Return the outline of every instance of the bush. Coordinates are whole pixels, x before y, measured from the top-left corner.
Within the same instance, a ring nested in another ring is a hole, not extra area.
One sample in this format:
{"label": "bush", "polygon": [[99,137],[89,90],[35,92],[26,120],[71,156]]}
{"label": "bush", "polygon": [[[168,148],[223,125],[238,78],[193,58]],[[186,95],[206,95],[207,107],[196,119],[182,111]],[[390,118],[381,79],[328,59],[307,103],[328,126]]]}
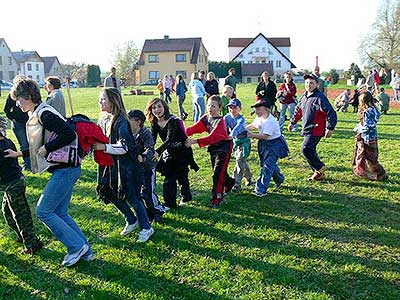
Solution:
{"label": "bush", "polygon": [[232,62],[234,61],[228,62],[222,62],[210,61],[208,65],[208,67],[209,71],[214,72],[215,76],[219,78],[223,78],[227,76],[228,74],[228,70],[231,68],[235,68],[236,72],[236,73],[235,77],[239,80],[241,81],[242,75],[241,67],[241,63],[239,62]]}
{"label": "bush", "polygon": [[331,69],[329,73],[329,77],[331,78],[330,83],[332,84],[336,84],[339,80],[339,76],[338,72],[334,69]]}
{"label": "bush", "polygon": [[100,67],[97,65],[88,65],[87,70],[87,85],[90,87],[95,87],[101,83],[101,79],[100,74],[101,74]]}

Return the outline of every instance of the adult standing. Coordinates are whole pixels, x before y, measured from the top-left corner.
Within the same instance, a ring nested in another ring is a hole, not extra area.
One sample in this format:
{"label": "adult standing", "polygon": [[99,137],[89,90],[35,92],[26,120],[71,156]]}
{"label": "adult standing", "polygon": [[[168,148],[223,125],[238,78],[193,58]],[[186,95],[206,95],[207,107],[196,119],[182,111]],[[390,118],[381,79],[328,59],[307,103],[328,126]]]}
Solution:
{"label": "adult standing", "polygon": [[[16,101],[11,98],[11,93],[7,97],[4,109],[4,111],[7,117],[11,122],[11,127],[18,141],[20,147],[20,151],[24,151],[30,148],[29,146],[26,134],[26,124],[29,118],[28,113],[22,111],[20,107],[16,105]],[[23,162],[24,160],[23,166],[25,170],[31,170],[31,163],[29,157],[23,157]],[[14,84],[19,80],[24,79],[26,76],[17,76],[14,80]]]}
{"label": "adult standing", "polygon": [[399,98],[400,82],[400,78],[399,73],[395,72],[390,84],[393,89],[394,93],[394,97],[393,100],[397,102],[398,100],[399,102]]}
{"label": "adult standing", "polygon": [[112,67],[110,71],[111,71],[110,75],[109,76],[105,78],[104,83],[104,87],[113,87],[119,90],[119,92],[121,92],[120,81],[117,77],[116,72],[116,68],[114,67]]}
{"label": "adult standing", "polygon": [[176,91],[178,106],[179,114],[181,119],[184,120],[188,117],[188,113],[184,110],[183,103],[186,97],[187,87],[182,75],[180,74],[178,74],[176,78]]}
{"label": "adult standing", "polygon": [[[227,85],[231,86],[234,90],[236,94],[236,86],[238,82],[237,78],[235,77],[236,73],[236,72],[235,68],[230,68],[228,71],[228,75],[225,79],[224,82],[224,86]],[[235,98],[235,97],[236,96],[232,97]]]}
{"label": "adult standing", "polygon": [[366,79],[366,83],[368,91],[371,92],[372,92],[373,89],[375,85],[375,78],[373,70],[370,70],[368,75]]}
{"label": "adult standing", "polygon": [[275,83],[271,80],[270,79],[268,71],[264,71],[261,75],[261,80],[257,86],[256,89],[255,93],[258,98],[264,100],[271,109],[275,106],[277,90]]}
{"label": "adult standing", "polygon": [[57,111],[64,117],[66,117],[66,110],[65,101],[63,93],[60,88],[61,88],[61,82],[59,78],[55,76],[50,76],[46,78],[45,83],[45,89],[48,93],[48,96],[46,100],[46,103],[51,106]]}
{"label": "adult standing", "polygon": [[199,77],[199,81],[203,84],[204,87],[206,83],[206,72],[204,70],[200,70],[198,73]]}
{"label": "adult standing", "polygon": [[207,95],[207,99],[211,96],[215,95],[219,95],[219,89],[218,82],[215,78],[215,74],[213,72],[209,72],[207,75],[207,80],[205,83],[205,88]]}
{"label": "adult standing", "polygon": [[204,97],[206,94],[205,88],[204,87],[198,76],[198,72],[193,72],[191,76],[191,81],[189,85],[191,91],[193,107],[193,119],[196,124],[197,122],[205,112],[205,106]]}
{"label": "adult standing", "polygon": [[30,112],[30,116],[26,125],[29,149],[22,152],[8,150],[8,157],[30,156],[33,173],[48,171],[52,174],[38,202],[36,209],[36,215],[69,250],[61,264],[68,267],[77,263],[80,259],[93,260],[94,256],[85,236],[72,217],[68,214],[68,210],[72,195],[73,187],[82,170],[78,161],[70,158],[67,163],[48,163],[48,154],[56,150],[62,151],[61,149],[77,140],[76,134],[61,115],[51,106],[41,101],[40,90],[36,82],[31,79],[23,79],[14,84],[11,95],[23,112]]}
{"label": "adult standing", "polygon": [[[296,104],[296,95],[297,91],[296,86],[293,81],[292,75],[289,71],[284,74],[284,81],[277,90],[282,92],[283,98],[280,102],[281,106],[280,116],[279,121],[281,132],[283,132],[284,125],[286,117],[286,110],[289,110],[290,121],[293,121],[295,112]],[[297,124],[294,129],[294,131],[297,131]]]}
{"label": "adult standing", "polygon": [[320,160],[316,151],[317,146],[323,136],[329,138],[332,134],[337,123],[337,116],[335,111],[326,97],[318,90],[316,78],[312,75],[305,75],[305,92],[300,99],[296,109],[295,118],[288,127],[289,132],[293,130],[295,124],[302,118],[302,134],[304,138],[301,150],[305,158],[313,171],[313,173],[309,180],[321,180],[325,178],[326,165]]}
{"label": "adult standing", "polygon": [[317,87],[320,92],[325,95],[325,98],[327,95],[327,86],[325,86],[325,81],[321,78],[320,74],[320,70],[319,66],[315,66],[314,70],[313,70],[312,74],[315,78],[317,83]]}

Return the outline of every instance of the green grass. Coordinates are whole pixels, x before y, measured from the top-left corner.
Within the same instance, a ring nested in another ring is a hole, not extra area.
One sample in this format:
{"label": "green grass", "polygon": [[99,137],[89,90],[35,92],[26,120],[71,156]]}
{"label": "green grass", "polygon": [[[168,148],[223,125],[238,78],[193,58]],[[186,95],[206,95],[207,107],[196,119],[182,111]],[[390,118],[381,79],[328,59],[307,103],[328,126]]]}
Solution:
{"label": "green grass", "polygon": [[[105,205],[95,199],[96,166],[92,159],[84,159],[82,176],[75,187],[70,212],[90,240],[97,258],[93,263],[80,262],[73,269],[59,266],[66,250],[39,221],[35,220],[36,230],[47,247],[32,258],[20,254],[21,245],[14,242],[15,236],[7,227],[4,220],[0,220],[0,299],[215,299],[219,300],[242,299],[312,299],[319,300],[348,299],[375,300],[400,299],[400,185],[399,110],[392,110],[389,115],[382,116],[379,126],[380,161],[389,173],[390,179],[384,183],[359,180],[352,175],[350,164],[353,148],[353,128],[358,121],[355,113],[338,113],[339,123],[332,139],[323,139],[318,148],[320,156],[329,168],[329,178],[323,182],[309,184],[306,179],[310,172],[299,151],[302,139],[298,133],[285,133],[291,150],[290,157],[278,162],[287,181],[280,191],[271,188],[268,197],[262,199],[251,196],[251,189],[245,189],[241,195],[228,195],[224,204],[218,209],[208,208],[211,177],[209,158],[206,149],[195,148],[195,157],[201,168],[200,172],[190,174],[191,185],[194,196],[193,204],[165,215],[163,223],[154,225],[155,234],[147,244],[135,244],[136,234],[125,237],[118,235],[125,222],[112,205]],[[75,111],[84,113],[96,120],[98,116],[98,89],[72,89]],[[32,212],[49,175],[40,176],[27,173],[27,195]],[[244,115],[250,122],[250,105],[254,100],[255,85],[241,85],[238,90],[238,97],[244,102]],[[151,96],[125,96],[127,109],[143,108]],[[256,176],[259,171],[257,155],[254,146],[250,158],[251,169]],[[161,195],[161,177],[158,177],[158,191]],[[185,105],[190,112],[190,94]],[[172,111],[177,112],[177,105],[172,103]],[[232,173],[234,165],[233,160],[229,168]],[[0,106],[4,106],[4,92]]]}

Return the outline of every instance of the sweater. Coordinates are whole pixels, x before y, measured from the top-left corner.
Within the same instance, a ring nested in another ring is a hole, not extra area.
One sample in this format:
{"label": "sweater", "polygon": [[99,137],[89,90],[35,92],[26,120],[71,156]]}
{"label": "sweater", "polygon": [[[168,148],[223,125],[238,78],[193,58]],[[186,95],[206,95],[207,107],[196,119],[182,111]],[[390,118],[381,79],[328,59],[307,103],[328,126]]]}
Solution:
{"label": "sweater", "polygon": [[13,100],[10,95],[8,95],[6,101],[5,108],[4,106],[4,111],[8,119],[12,121],[13,122],[17,122],[22,124],[26,124],[27,120],[28,122],[29,117],[28,113],[23,112],[16,104],[16,101]]}
{"label": "sweater", "polygon": [[8,149],[12,150],[17,151],[15,144],[9,139],[5,138],[0,141],[0,184],[6,184],[23,177],[22,170],[18,163],[18,158],[4,158],[5,154],[4,151]]}

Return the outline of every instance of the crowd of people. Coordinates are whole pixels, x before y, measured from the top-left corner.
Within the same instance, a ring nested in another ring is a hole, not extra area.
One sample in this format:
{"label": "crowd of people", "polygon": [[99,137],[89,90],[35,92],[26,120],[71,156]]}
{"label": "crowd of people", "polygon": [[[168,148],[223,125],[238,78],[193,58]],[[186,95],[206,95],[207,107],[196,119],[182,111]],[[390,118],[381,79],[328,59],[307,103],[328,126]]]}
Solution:
{"label": "crowd of people", "polygon": [[[46,79],[47,100],[43,101],[37,83],[31,79],[19,76],[14,79],[14,85],[7,99],[5,111],[20,146],[20,151],[7,136],[7,119],[0,117],[0,190],[5,193],[2,205],[3,214],[7,223],[17,234],[17,241],[24,244],[24,253],[34,254],[44,246],[35,233],[32,217],[25,195],[26,182],[17,158],[23,157],[24,169],[37,173],[48,171],[51,175],[37,204],[36,215],[68,250],[61,264],[68,267],[82,260],[92,261],[95,257],[91,247],[83,232],[68,212],[74,185],[81,174],[81,141],[85,140],[93,151],[95,160],[99,164],[97,194],[105,203],[112,203],[125,219],[125,226],[120,233],[123,237],[139,229],[138,242],[146,242],[154,233],[153,222],[160,222],[165,212],[188,204],[193,199],[188,172],[199,170],[192,147],[208,147],[212,172],[210,204],[213,208],[219,207],[228,192],[241,193],[243,178],[245,186],[254,186],[253,196],[262,197],[267,196],[271,180],[279,189],[286,179],[278,164],[279,159],[287,157],[289,153],[288,143],[283,134],[287,109],[289,113],[288,131],[298,131],[298,123],[301,119],[303,140],[301,151],[312,171],[309,181],[325,180],[327,167],[318,156],[317,145],[323,137],[328,138],[333,134],[337,123],[337,114],[324,93],[324,86],[319,76],[319,68],[304,76],[306,92],[297,100],[297,90],[290,72],[285,73],[284,82],[277,87],[267,72],[263,72],[255,91],[255,103],[251,105],[255,118],[249,124],[241,113],[243,103],[236,96],[237,79],[233,67],[224,81],[221,96],[218,82],[212,72],[194,72],[189,83],[193,104],[193,125],[187,127],[184,122],[190,114],[183,109],[187,87],[181,74],[175,78],[166,75],[160,83],[160,97],[149,101],[144,111],[136,109],[127,112],[121,95],[119,82],[115,75],[115,69],[105,81],[105,86],[99,94],[99,104],[101,115],[98,124],[74,125],[66,119],[65,102],[60,87],[60,78],[50,77]],[[353,160],[353,173],[357,176],[374,180],[385,180],[388,176],[378,161],[377,124],[381,113],[371,92],[367,89],[357,91],[359,122],[355,128],[355,150]],[[260,169],[252,171],[247,160],[251,150],[251,140],[256,140]],[[163,204],[156,193],[156,173],[163,177]],[[172,115],[169,106],[174,91],[177,97],[179,116]],[[232,178],[228,167],[232,154],[236,160]],[[145,126],[146,119],[150,125],[150,129]],[[348,90],[343,97],[349,97]],[[207,133],[199,137],[193,135]],[[181,199],[178,204],[178,191]]]}

